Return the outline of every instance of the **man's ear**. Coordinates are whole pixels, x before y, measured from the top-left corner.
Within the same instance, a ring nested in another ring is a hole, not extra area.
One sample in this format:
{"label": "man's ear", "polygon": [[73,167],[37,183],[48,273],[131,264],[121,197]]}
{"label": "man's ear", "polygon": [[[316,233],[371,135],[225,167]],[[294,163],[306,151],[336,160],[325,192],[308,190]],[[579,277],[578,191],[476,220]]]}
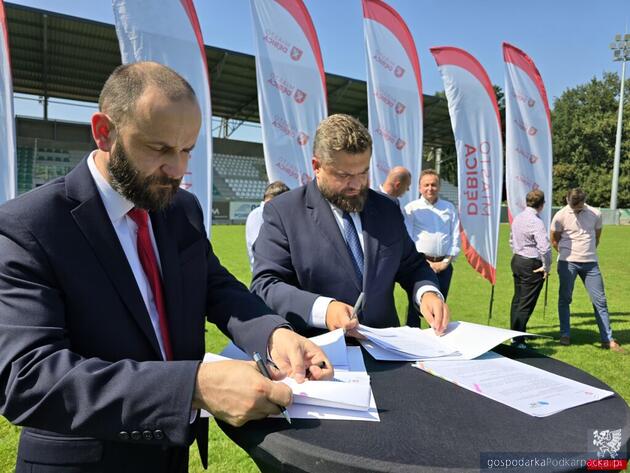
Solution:
{"label": "man's ear", "polygon": [[91,121],[91,129],[94,140],[99,150],[106,152],[110,152],[114,141],[115,130],[109,117],[105,113],[97,112],[93,114]]}
{"label": "man's ear", "polygon": [[315,174],[317,173],[321,166],[321,164],[318,158],[314,156],[312,158],[312,167]]}

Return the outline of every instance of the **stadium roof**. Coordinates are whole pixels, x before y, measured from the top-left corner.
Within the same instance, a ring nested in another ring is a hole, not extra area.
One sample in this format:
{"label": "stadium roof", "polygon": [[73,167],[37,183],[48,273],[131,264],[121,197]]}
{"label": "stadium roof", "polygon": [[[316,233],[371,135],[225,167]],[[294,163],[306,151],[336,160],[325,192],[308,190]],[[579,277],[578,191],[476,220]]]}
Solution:
{"label": "stadium roof", "polygon": [[[93,102],[97,101],[100,90],[111,71],[121,63],[119,45],[113,25],[9,3],[5,3],[8,27],[14,91],[42,96]],[[213,47],[205,46],[211,81],[212,111],[215,116],[241,121],[259,122],[255,64],[254,56]],[[329,113],[348,113],[367,123],[367,82],[326,73]],[[453,137],[446,100],[435,96],[424,95],[424,143],[430,146],[444,146],[453,144]]]}

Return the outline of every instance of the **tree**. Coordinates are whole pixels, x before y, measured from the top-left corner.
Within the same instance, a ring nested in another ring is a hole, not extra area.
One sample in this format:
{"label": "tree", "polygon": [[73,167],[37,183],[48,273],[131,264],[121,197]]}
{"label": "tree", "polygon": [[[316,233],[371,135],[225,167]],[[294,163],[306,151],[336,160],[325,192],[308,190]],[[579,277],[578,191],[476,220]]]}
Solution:
{"label": "tree", "polygon": [[[612,73],[604,73],[602,79],[593,78],[590,82],[567,90],[555,101],[552,116],[553,152],[554,159],[553,172],[553,204],[564,205],[567,190],[572,187],[581,187],[587,192],[589,205],[608,207],[610,200],[620,84],[619,75]],[[624,123],[622,135],[621,160],[618,199],[618,208],[630,208],[630,162],[628,158],[630,151],[630,101],[625,100],[624,109]],[[630,92],[630,81],[626,81],[626,91]]]}

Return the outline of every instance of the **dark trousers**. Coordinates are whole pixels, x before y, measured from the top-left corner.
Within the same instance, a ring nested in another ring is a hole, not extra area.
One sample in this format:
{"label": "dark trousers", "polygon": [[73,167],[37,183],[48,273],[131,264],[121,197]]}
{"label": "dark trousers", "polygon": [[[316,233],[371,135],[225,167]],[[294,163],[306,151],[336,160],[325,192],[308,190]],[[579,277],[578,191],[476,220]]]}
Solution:
{"label": "dark trousers", "polygon": [[[440,290],[446,302],[448,294],[453,273],[453,265],[451,264],[443,271],[436,274],[438,281]],[[415,294],[408,298],[408,308],[407,325],[411,327],[420,327],[420,321],[421,315],[418,310],[415,309]]]}
{"label": "dark trousers", "polygon": [[[543,272],[532,272],[542,266],[542,260],[531,258],[527,258],[517,255],[513,255],[511,262],[511,266],[514,282],[514,294],[511,305],[511,330],[526,331],[526,325],[535,307],[544,282]],[[514,341],[523,341],[519,339]]]}

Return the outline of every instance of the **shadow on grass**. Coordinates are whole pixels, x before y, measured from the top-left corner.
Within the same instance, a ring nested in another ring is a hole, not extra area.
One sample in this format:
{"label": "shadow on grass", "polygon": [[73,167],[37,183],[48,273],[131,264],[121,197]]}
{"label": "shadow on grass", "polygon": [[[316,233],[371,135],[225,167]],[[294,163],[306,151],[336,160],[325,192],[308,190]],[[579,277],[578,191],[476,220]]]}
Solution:
{"label": "shadow on grass", "polygon": [[[595,346],[599,348],[600,341],[600,337],[594,314],[590,312],[571,313],[571,346]],[[530,345],[535,349],[548,356],[553,355],[564,348],[559,343],[559,329],[557,321],[554,326],[530,323],[528,329],[537,334],[548,336],[553,338],[532,339]],[[630,329],[625,328],[619,328],[619,325],[627,324],[630,320],[630,312],[611,312],[610,317],[614,337],[622,346],[626,345],[626,349],[630,348]]]}

